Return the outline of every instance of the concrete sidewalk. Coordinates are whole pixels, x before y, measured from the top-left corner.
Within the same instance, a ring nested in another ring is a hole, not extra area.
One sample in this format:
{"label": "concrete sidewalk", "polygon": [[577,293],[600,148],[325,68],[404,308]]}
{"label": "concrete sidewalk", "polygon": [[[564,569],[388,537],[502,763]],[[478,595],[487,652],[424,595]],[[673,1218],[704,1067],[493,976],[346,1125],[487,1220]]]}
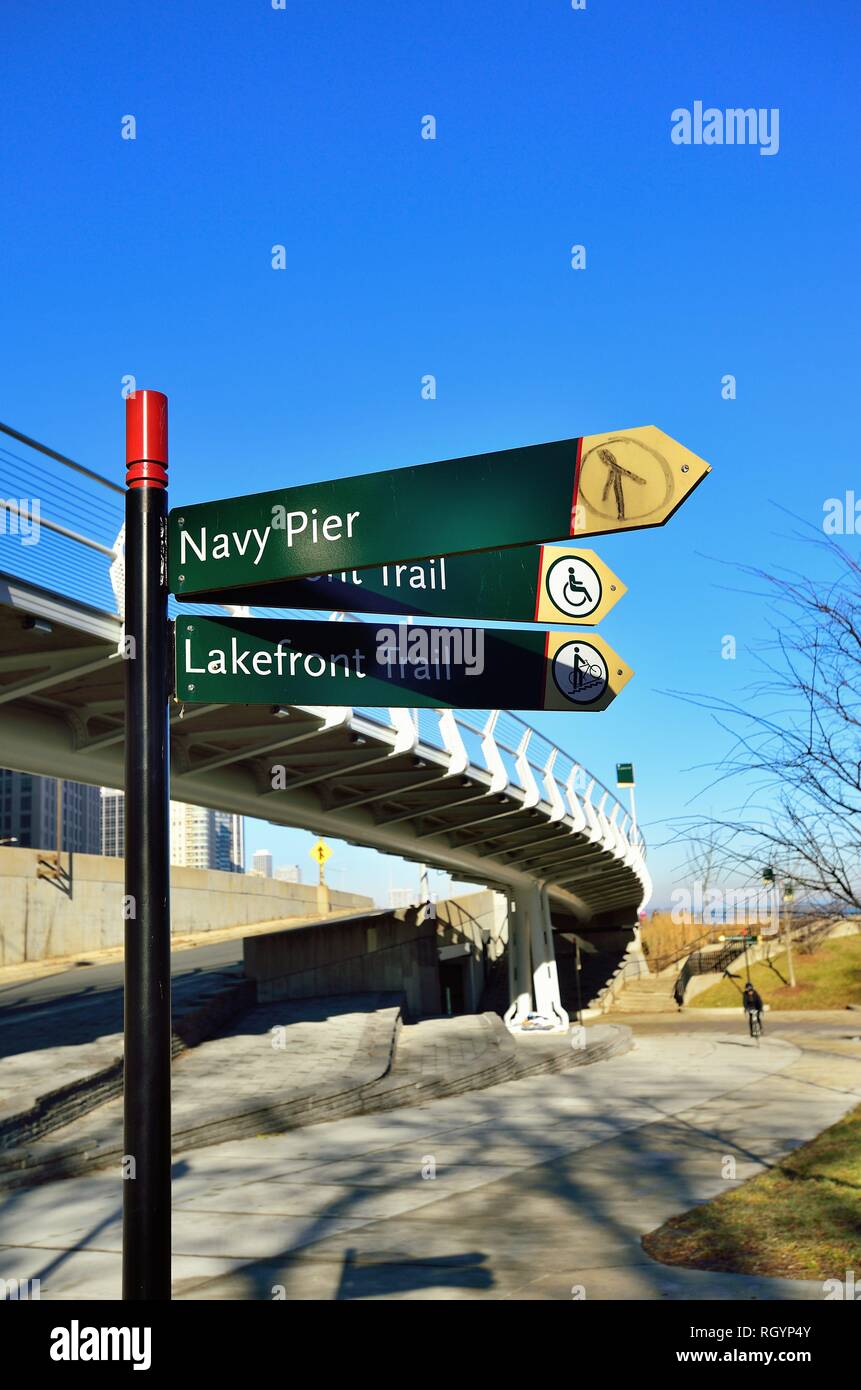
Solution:
{"label": "concrete sidewalk", "polygon": [[[736,1185],[723,1177],[726,1156],[735,1157],[739,1183],[830,1125],[861,1098],[861,1046],[808,1020],[790,1041],[772,1034],[758,1048],[739,1033],[694,1029],[641,1037],[634,1052],[595,1065],[521,1080],[385,1115],[358,1117],[278,1135],[209,1147],[178,1159],[174,1192],[174,1296],[200,1299],[322,1299],[822,1298],[819,1283],[712,1274],[661,1266],[644,1254],[640,1237],[671,1216]],[[103,1173],[0,1197],[0,1277],[41,1279],[45,1298],[116,1298],[119,1292],[121,1183],[115,1173]]]}

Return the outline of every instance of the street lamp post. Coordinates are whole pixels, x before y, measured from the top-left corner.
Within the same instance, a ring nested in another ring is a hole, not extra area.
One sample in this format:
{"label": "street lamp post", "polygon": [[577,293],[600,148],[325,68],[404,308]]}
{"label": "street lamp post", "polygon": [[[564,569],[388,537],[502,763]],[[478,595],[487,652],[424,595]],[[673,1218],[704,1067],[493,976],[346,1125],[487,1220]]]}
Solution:
{"label": "street lamp post", "polygon": [[[791,931],[791,925],[788,912],[783,913],[784,941],[787,957],[789,984],[792,989],[796,988],[796,980],[792,950]],[[786,902],[790,902],[794,896],[794,889],[792,883],[788,881],[784,885],[783,895]]]}
{"label": "street lamp post", "polygon": [[634,767],[632,763],[621,763],[616,765],[617,779],[617,788],[628,786],[630,799],[631,837],[632,842],[636,841],[637,833],[637,816],[635,794],[635,778]]}
{"label": "street lamp post", "polygon": [[[783,919],[781,924],[780,889],[773,866],[769,865],[763,869],[762,877],[764,885],[772,889],[773,912],[776,913],[776,925],[778,938],[782,935],[784,947],[787,957],[788,984],[790,988],[796,988],[796,979],[792,952],[791,929],[787,914],[783,912]],[[790,901],[794,895],[792,883],[788,882],[784,886],[784,897]]]}

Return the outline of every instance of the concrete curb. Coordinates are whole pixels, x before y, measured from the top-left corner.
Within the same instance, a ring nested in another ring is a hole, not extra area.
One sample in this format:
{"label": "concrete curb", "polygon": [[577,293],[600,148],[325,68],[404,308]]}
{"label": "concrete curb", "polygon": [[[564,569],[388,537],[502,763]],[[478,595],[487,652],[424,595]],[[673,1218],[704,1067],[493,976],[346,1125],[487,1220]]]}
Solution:
{"label": "concrete curb", "polygon": [[[701,1015],[705,1017],[739,1017],[742,1013],[742,1005],[713,1007],[703,1006],[699,1007],[688,1005],[684,1006],[678,1011],[694,1017]],[[763,1012],[768,1013],[773,1012],[772,1007],[765,1003]],[[810,1013],[817,1012],[811,1009]]]}

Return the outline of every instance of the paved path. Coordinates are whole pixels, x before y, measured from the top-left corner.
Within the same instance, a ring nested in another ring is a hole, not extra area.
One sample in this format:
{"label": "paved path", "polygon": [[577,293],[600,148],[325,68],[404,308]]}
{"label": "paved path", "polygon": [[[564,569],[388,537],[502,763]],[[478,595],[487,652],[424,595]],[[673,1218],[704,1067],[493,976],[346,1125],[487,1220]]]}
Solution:
{"label": "paved path", "polygon": [[[641,1033],[634,1052],[592,1066],[519,1080],[411,1109],[323,1124],[281,1135],[222,1144],[189,1154],[176,1162],[174,1233],[175,1296],[209,1299],[323,1298],[490,1299],[651,1298],[820,1298],[818,1283],[718,1275],[661,1266],[644,1255],[639,1238],[673,1214],[728,1189],[724,1159],[732,1155],[740,1182],[832,1123],[861,1098],[861,1048],[845,1021],[842,1032],[810,1015],[791,1041],[772,1032],[758,1049],[737,1029],[676,1028],[675,1035]],[[6,1194],[0,1201],[0,1278],[41,1277],[45,1298],[117,1297],[120,1265],[120,1182],[111,1173]]]}

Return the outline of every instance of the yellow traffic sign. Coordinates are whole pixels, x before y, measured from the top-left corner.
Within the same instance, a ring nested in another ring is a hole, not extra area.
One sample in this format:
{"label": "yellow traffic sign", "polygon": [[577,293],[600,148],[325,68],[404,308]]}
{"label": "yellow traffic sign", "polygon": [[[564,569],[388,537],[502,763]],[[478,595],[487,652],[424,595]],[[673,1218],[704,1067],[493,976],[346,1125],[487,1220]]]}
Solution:
{"label": "yellow traffic sign", "polygon": [[333,850],[321,839],[318,839],[312,848],[309,852],[310,857],[316,861],[322,867],[333,854]]}
{"label": "yellow traffic sign", "polygon": [[615,433],[583,437],[572,521],[572,535],[586,534],[591,535],[660,525],[666,522],[696,486],[712,470],[704,460],[654,426],[645,426]]}

